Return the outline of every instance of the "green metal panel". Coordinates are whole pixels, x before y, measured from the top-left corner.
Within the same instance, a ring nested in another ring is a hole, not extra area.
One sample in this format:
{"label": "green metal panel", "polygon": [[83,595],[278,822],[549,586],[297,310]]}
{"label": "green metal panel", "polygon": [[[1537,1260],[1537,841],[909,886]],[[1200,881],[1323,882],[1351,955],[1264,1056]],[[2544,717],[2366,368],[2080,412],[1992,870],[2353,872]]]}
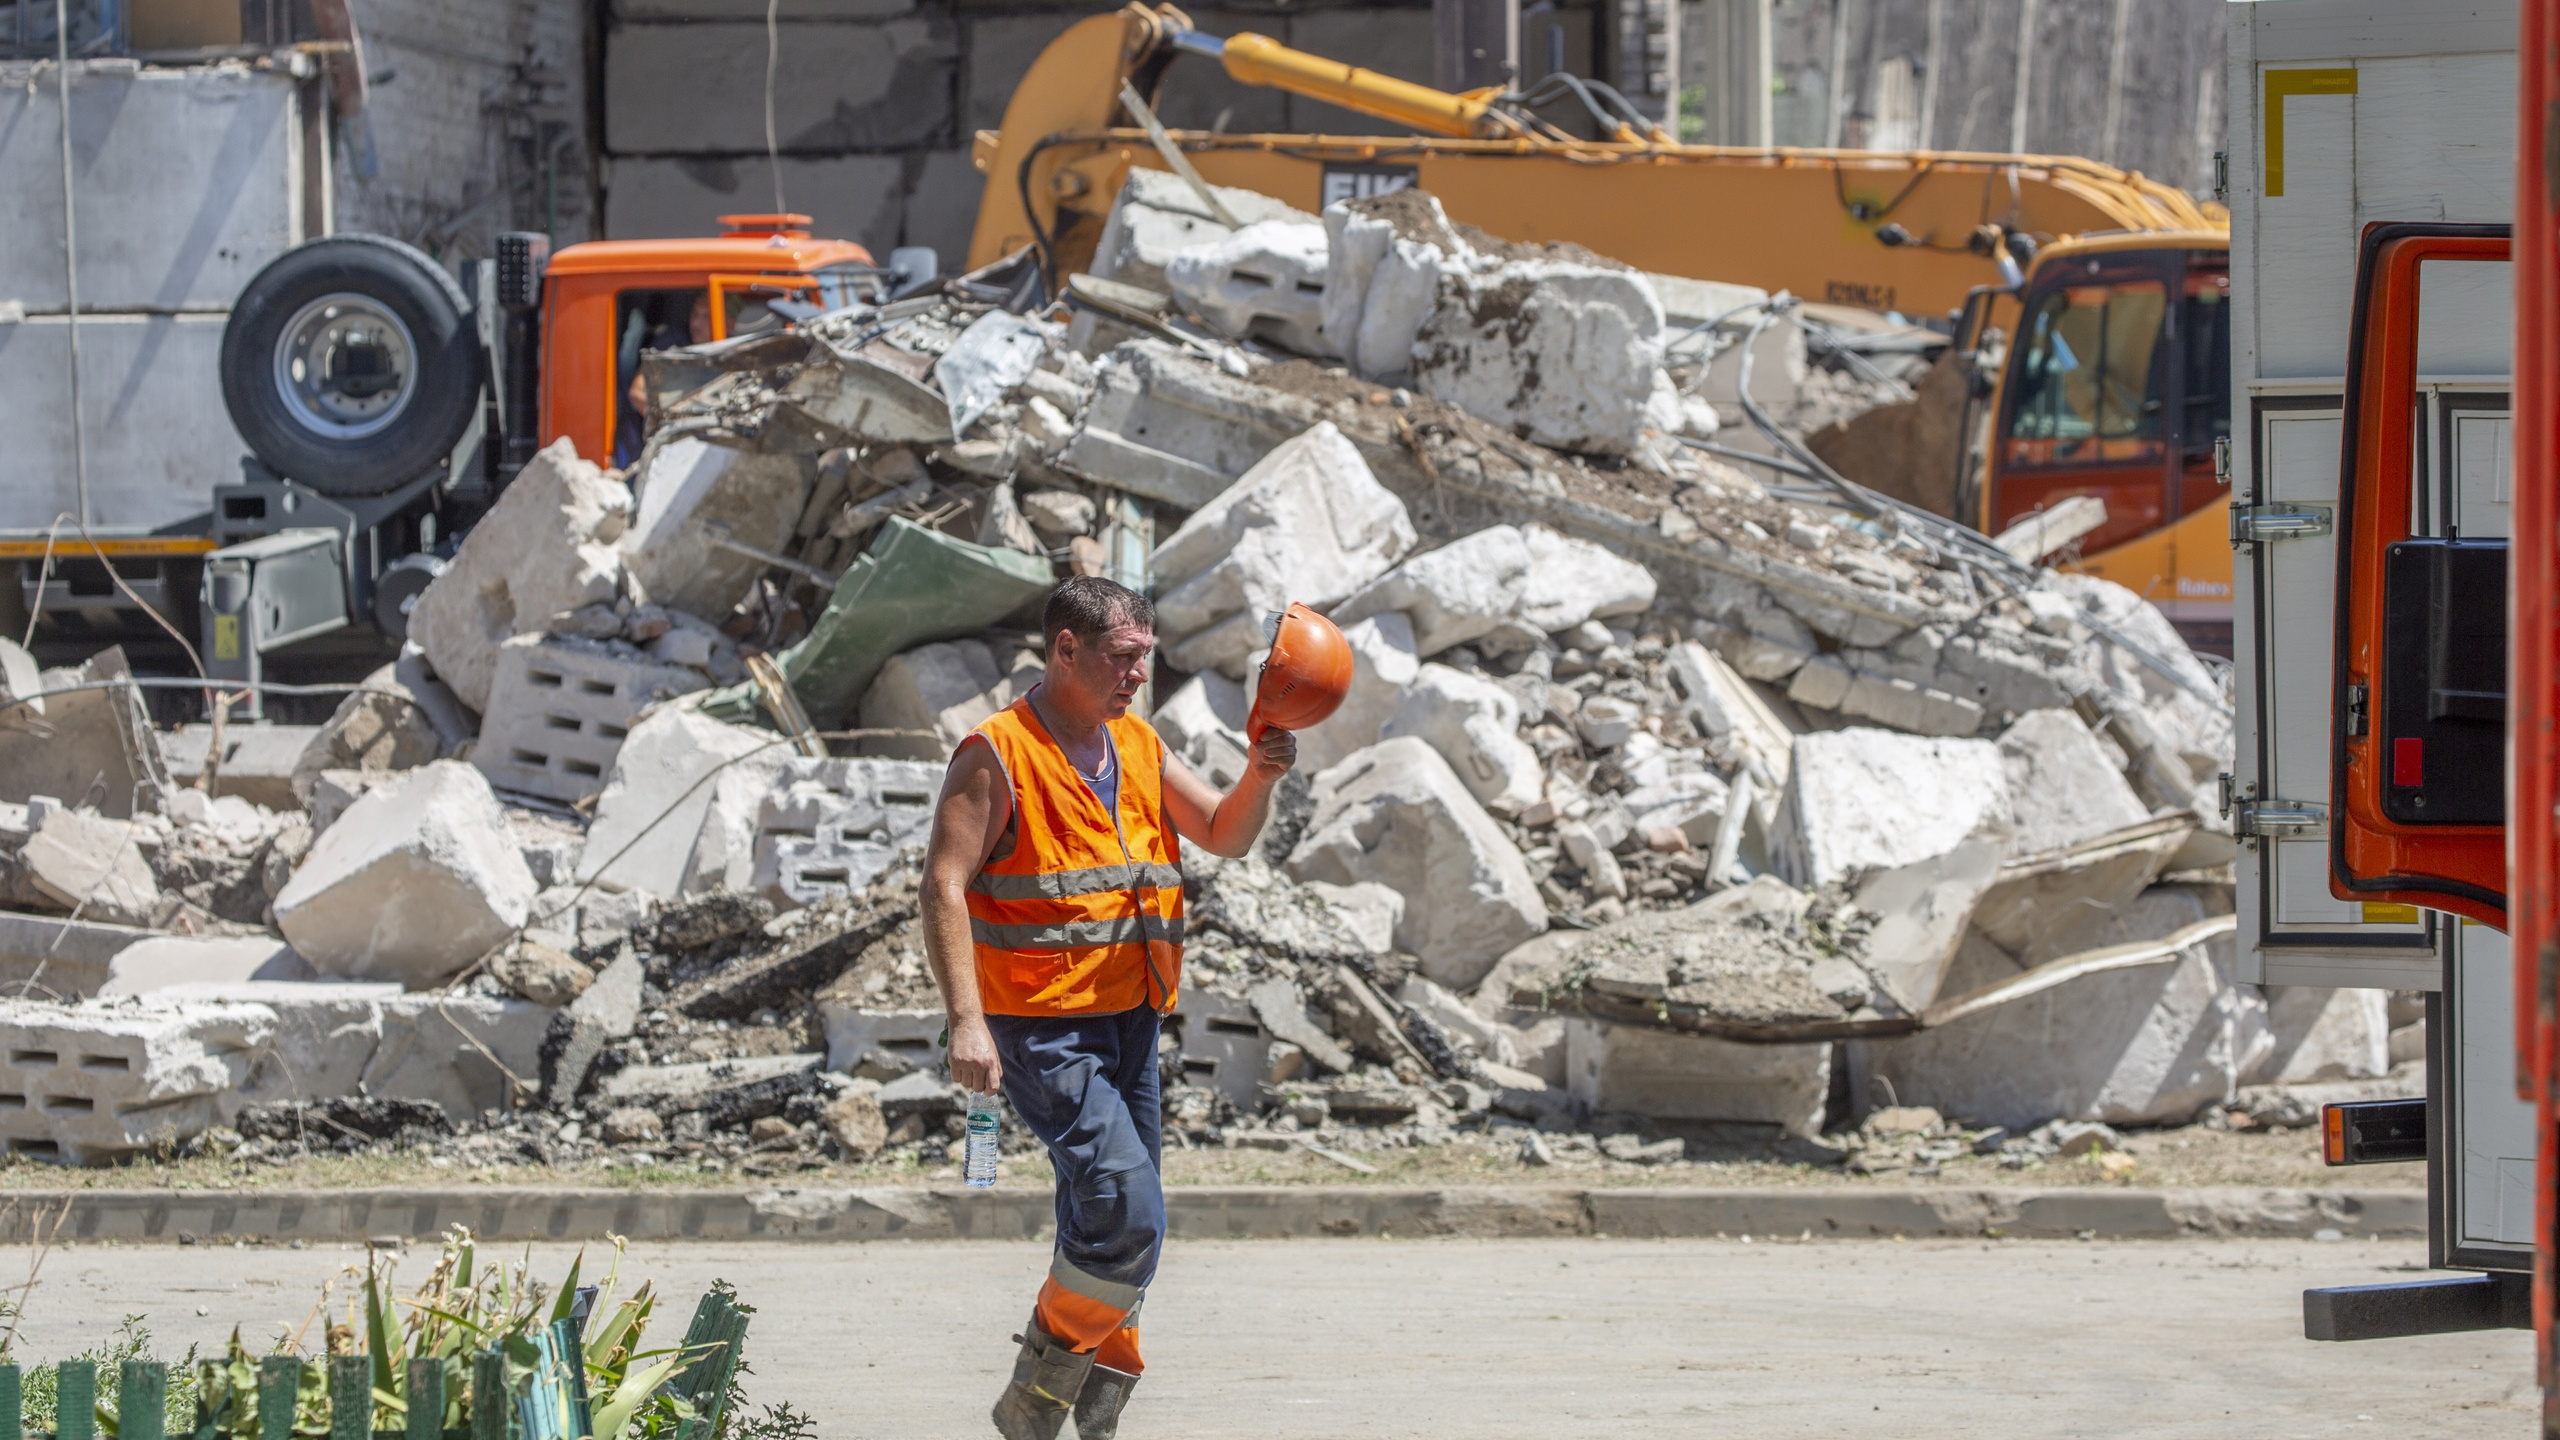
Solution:
{"label": "green metal panel", "polygon": [[564,1371],[563,1381],[567,1394],[573,1436],[582,1437],[591,1435],[593,1424],[584,1366],[579,1324],[575,1319],[564,1318],[553,1322],[551,1331]]}
{"label": "green metal panel", "polygon": [[300,1383],[300,1360],[292,1355],[271,1355],[260,1360],[258,1406],[260,1440],[291,1440]]}
{"label": "green metal panel", "polygon": [[446,1405],[444,1363],[436,1357],[413,1358],[408,1365],[406,1392],[407,1411],[404,1429],[406,1440],[441,1440]]}
{"label": "green metal panel", "polygon": [[329,1361],[330,1421],[330,1440],[372,1440],[371,1361],[365,1354],[331,1356]]}
{"label": "green metal panel", "polygon": [[57,1398],[57,1440],[96,1440],[96,1368],[93,1361],[64,1361],[58,1367]]}
{"label": "green metal panel", "polygon": [[168,1369],[163,1362],[125,1361],[120,1368],[118,1408],[118,1440],[165,1440]]}
{"label": "green metal panel", "polygon": [[0,1440],[23,1440],[23,1390],[21,1369],[16,1363],[0,1364]]}
{"label": "green metal panel", "polygon": [[471,1440],[508,1440],[512,1403],[507,1391],[505,1360],[502,1354],[493,1347],[473,1357]]}

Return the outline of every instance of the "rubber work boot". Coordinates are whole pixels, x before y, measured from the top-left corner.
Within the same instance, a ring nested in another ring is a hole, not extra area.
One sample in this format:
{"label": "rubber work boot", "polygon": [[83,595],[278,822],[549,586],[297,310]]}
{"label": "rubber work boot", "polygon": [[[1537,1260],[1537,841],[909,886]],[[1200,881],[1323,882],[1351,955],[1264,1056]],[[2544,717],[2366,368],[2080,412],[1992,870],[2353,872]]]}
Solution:
{"label": "rubber work boot", "polygon": [[992,1417],[996,1430],[1008,1440],[1055,1440],[1095,1363],[1095,1353],[1077,1354],[1041,1328],[1035,1316],[1015,1338],[1021,1345],[1011,1381],[993,1408]]}
{"label": "rubber work boot", "polygon": [[1078,1440],[1113,1440],[1121,1413],[1140,1376],[1096,1363],[1073,1404]]}

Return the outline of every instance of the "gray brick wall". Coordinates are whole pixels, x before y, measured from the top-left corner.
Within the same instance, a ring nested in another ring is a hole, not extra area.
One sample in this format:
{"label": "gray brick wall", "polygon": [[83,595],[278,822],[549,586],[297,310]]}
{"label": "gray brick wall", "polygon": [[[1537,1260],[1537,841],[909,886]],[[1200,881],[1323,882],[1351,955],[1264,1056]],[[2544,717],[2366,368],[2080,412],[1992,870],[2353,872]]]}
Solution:
{"label": "gray brick wall", "polygon": [[[964,259],[984,182],[968,159],[974,132],[1000,127],[1005,105],[1041,50],[1077,20],[1106,9],[954,4],[914,7],[894,0],[781,0],[777,22],[775,136],[787,208],[812,215],[819,233],[857,240],[881,256],[900,243],[930,245],[953,267]],[[720,213],[771,209],[775,187],[765,148],[764,84],[767,44],[761,0],[602,0],[603,233],[616,239],[708,232]],[[1426,3],[1246,12],[1192,9],[1198,28],[1222,36],[1250,30],[1408,78],[1430,80],[1430,9]],[[1340,110],[1232,82],[1211,62],[1187,56],[1175,66],[1160,107],[1169,125],[1233,131],[1373,131],[1377,125]]]}

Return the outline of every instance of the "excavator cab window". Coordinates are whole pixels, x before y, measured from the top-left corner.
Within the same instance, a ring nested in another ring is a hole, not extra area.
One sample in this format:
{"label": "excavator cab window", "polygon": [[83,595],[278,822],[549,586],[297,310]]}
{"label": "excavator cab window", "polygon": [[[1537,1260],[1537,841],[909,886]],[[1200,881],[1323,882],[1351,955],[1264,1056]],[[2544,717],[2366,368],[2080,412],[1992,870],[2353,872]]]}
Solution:
{"label": "excavator cab window", "polygon": [[2013,467],[2159,461],[2164,421],[2159,348],[2169,289],[2159,277],[2148,275],[2060,285],[2034,300],[2022,327],[2022,390],[2013,409],[2008,441],[2008,464]]}
{"label": "excavator cab window", "polygon": [[2392,223],[2369,226],[2361,244],[2342,424],[2336,576],[2335,716],[2331,752],[2331,880],[2339,897],[2442,908],[2491,925],[2504,926],[2508,542],[2511,495],[2508,397],[2509,239],[2505,225]]}
{"label": "excavator cab window", "polygon": [[626,467],[638,458],[645,436],[645,403],[639,389],[639,365],[644,351],[677,348],[713,339],[709,290],[697,287],[660,289],[625,289],[616,295],[616,410],[612,464]]}
{"label": "excavator cab window", "polygon": [[[2177,338],[2184,368],[2182,458],[2190,467],[2202,463],[2208,485],[2217,442],[2231,436],[2231,314],[2228,270],[2223,256],[2214,255],[2210,266],[2193,262],[2207,257],[2193,257],[2185,276]],[[2218,487],[2199,494],[2192,488],[2182,496],[2181,511],[2189,513],[2222,492]]]}

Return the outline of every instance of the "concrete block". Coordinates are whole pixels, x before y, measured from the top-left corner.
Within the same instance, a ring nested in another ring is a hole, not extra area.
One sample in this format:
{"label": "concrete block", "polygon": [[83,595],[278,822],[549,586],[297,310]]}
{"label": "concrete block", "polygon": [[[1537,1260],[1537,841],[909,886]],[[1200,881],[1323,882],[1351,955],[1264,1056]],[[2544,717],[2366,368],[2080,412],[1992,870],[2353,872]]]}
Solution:
{"label": "concrete block", "polygon": [[322,973],[363,980],[393,980],[413,989],[430,988],[479,958],[524,921],[537,887],[509,835],[502,810],[480,772],[460,762],[438,761],[360,799],[322,837],[273,903],[278,926],[296,949]]}
{"label": "concrete block", "polygon": [[422,592],[410,616],[409,638],[421,648],[437,674],[474,711],[488,709],[498,644],[518,633],[541,633],[556,614],[617,598],[623,566],[612,546],[627,526],[631,501],[628,489],[576,454],[574,446],[564,438],[542,451],[508,484],[487,516],[471,529],[446,571]]}
{"label": "concrete block", "polygon": [[541,1047],[555,1011],[521,1000],[468,993],[408,994],[389,984],[252,982],[173,986],[156,994],[150,1003],[178,1006],[226,1004],[258,1008],[274,1017],[273,1040],[222,1104],[225,1120],[248,1105],[352,1095],[433,1102],[459,1123],[489,1110],[511,1108],[539,1077]]}
{"label": "concrete block", "polygon": [[1437,750],[1481,804],[1496,815],[1514,816],[1541,797],[1546,779],[1533,749],[1519,736],[1520,704],[1507,689],[1489,680],[1436,664],[1423,664],[1380,733],[1380,738],[1416,735]]}
{"label": "concrete block", "polygon": [[1360,588],[1329,613],[1338,625],[1393,611],[1403,611],[1412,621],[1416,654],[1426,658],[1489,633],[1519,612],[1531,558],[1526,540],[1515,526],[1496,525],[1409,559]]}
{"label": "concrete block", "polygon": [[[718,234],[718,215],[767,211],[773,205],[773,174],[759,143],[751,155],[613,156],[605,161],[605,234],[614,239],[682,238]],[[926,191],[909,198],[903,164],[893,155],[797,156],[785,153],[780,160],[784,197],[794,210],[811,215],[814,235],[855,241],[883,258],[894,247]],[[957,256],[946,251],[946,267]]]}
{"label": "concrete block", "polygon": [[1183,1083],[1213,1089],[1247,1114],[1259,1108],[1259,1087],[1274,1037],[1261,1023],[1251,1002],[1194,987],[1184,987],[1174,1013],[1180,1026],[1179,1061]]}
{"label": "concrete block", "polygon": [[726,619],[766,567],[761,560],[714,542],[722,536],[773,554],[786,548],[816,477],[816,456],[787,453],[761,454],[686,437],[657,449],[637,481],[635,517],[619,543],[623,563],[651,601],[717,624]]}
{"label": "concrete block", "polygon": [[642,661],[599,644],[522,634],[499,645],[489,704],[472,760],[496,787],[565,802],[577,802],[602,790],[616,755],[641,711],[664,700],[707,688],[708,682],[697,670]]}
{"label": "concrete block", "polygon": [[20,850],[18,861],[32,885],[47,898],[78,915],[112,923],[147,924],[161,897],[152,869],[141,853],[131,824],[64,809],[48,815]]}
{"label": "concrete block", "polygon": [[[0,712],[0,800],[23,804],[36,795],[50,796],[73,809],[90,808],[109,818],[123,818],[160,809],[171,785],[138,690],[85,690],[50,696],[41,714],[26,705]],[[109,647],[75,668],[44,671],[40,682],[48,691],[115,680],[131,674],[120,647]]]}
{"label": "concrete block", "polygon": [[1165,265],[1166,284],[1184,308],[1230,338],[1264,341],[1302,355],[1330,356],[1334,349],[1321,332],[1323,283],[1327,260],[1327,233],[1322,223],[1311,218],[1301,221],[1263,221],[1179,252]]}
{"label": "concrete block", "polygon": [[1171,664],[1195,672],[1212,668],[1241,680],[1248,657],[1266,647],[1262,617],[1293,602],[1329,607],[1384,571],[1413,546],[1416,535],[1402,502],[1380,485],[1353,445],[1328,420],[1272,450],[1230,489],[1200,508],[1153,552],[1151,566],[1160,591],[1157,626]]}
{"label": "concrete block", "polygon": [[964,639],[917,646],[888,660],[865,693],[858,713],[861,728],[926,731],[926,735],[865,740],[865,752],[917,760],[946,761],[963,739],[980,724],[1027,692],[1039,680],[1042,666],[1035,652],[1024,651],[1008,656],[1010,670],[1000,668],[997,654],[984,640]]}
{"label": "concrete block", "polygon": [[1906,733],[1953,738],[1973,735],[1981,726],[1984,713],[1979,703],[1901,678],[1857,673],[1837,707],[1844,715],[1863,718]]}
{"label": "concrete block", "polygon": [[267,936],[230,937],[153,935],[123,948],[107,961],[105,981],[93,992],[100,997],[149,994],[181,985],[238,983],[249,981],[299,982],[314,979],[317,972],[287,943]]}
{"label": "concrete block", "polygon": [[[1132,169],[1107,218],[1090,271],[1097,277],[1171,294],[1166,268],[1175,255],[1233,234],[1181,177],[1156,169]],[[1307,221],[1315,218],[1272,197],[1238,187],[1214,186],[1213,190],[1229,213],[1248,227],[1263,221]]]}
{"label": "concrete block", "polygon": [[[296,763],[322,726],[231,723],[224,728],[224,748],[212,794],[237,797],[278,812],[303,808],[292,784]],[[175,786],[194,788],[202,774],[212,739],[210,723],[194,723],[159,735],[162,759]]]}
{"label": "concrete block", "polygon": [[2015,824],[2009,847],[2013,855],[2026,856],[2061,850],[2147,819],[2148,811],[2115,763],[2075,711],[2048,708],[2021,715],[1998,740]]}
{"label": "concrete block", "polygon": [[[2133,1124],[2182,1123],[2207,1104],[2219,1102],[2261,1064],[2272,1048],[2265,1001],[2236,982],[2236,954],[2227,935],[2190,950],[2169,963],[2090,975],[1932,1030],[1872,1047],[1873,1070],[1904,1104],[1926,1104],[1967,1122],[2004,1125],[2019,1134],[2053,1118]],[[2210,908],[2193,887],[2157,886],[2112,913],[2094,917],[2056,944],[2067,952],[2158,937],[2206,918]],[[2017,974],[2017,963],[1987,944],[1967,943],[1943,984],[1945,993],[1961,993]]]}
{"label": "concrete block", "polygon": [[[1062,471],[1189,511],[1208,506],[1273,449],[1302,433],[1307,423],[1303,404],[1274,404],[1274,391],[1201,363],[1165,342],[1140,338],[1116,345],[1097,362],[1097,385],[1075,437],[1052,461]],[[1159,173],[1139,170],[1132,177]]]}
{"label": "concrete block", "polygon": [[579,1093],[602,1050],[613,1041],[628,1037],[636,1030],[642,1007],[646,968],[638,956],[627,950],[597,973],[593,981],[563,1012],[570,1023],[568,1033],[543,1076],[545,1101],[557,1109]]}
{"label": "concrete block", "polygon": [[1299,734],[1299,770],[1312,775],[1332,767],[1350,754],[1376,743],[1420,669],[1410,617],[1401,611],[1390,611],[1342,626],[1355,663],[1352,684],[1341,706],[1325,722]]}
{"label": "concrete block", "polygon": [[1802,734],[1795,739],[1789,783],[1772,847],[1779,874],[1791,883],[1818,887],[1944,854],[1971,838],[2004,834],[2009,814],[2005,776],[1997,747],[1984,740],[1929,739],[1864,728]]}
{"label": "concrete block", "polygon": [[1592,619],[1638,614],[1651,606],[1658,592],[1655,578],[1647,568],[1597,544],[1563,535],[1541,524],[1520,529],[1530,560],[1521,585],[1516,617],[1530,629],[1548,633],[1568,629]]}
{"label": "concrete block", "polygon": [[[952,23],[939,18],[895,18],[875,24],[793,24],[783,29],[774,79],[774,132],[784,153],[875,151],[930,143],[950,132],[958,37]],[[604,57],[604,144],[612,152],[663,155],[763,155],[768,41],[764,25],[707,23],[676,26],[624,26],[608,32]],[[694,98],[683,106],[665,103],[676,94]]]}
{"label": "concrete block", "polygon": [[[1172,752],[1214,788],[1229,789],[1245,774],[1248,747],[1242,728],[1250,712],[1250,698],[1244,686],[1213,671],[1194,677],[1157,705],[1149,719]],[[1308,732],[1300,734],[1300,768],[1308,770]]]}
{"label": "concrete block", "polygon": [[273,1040],[277,1016],[257,1005],[199,1003],[180,1006],[87,1005],[62,1006],[30,1001],[0,1002],[0,1042],[10,1061],[0,1080],[0,1144],[12,1155],[79,1165],[99,1165],[157,1144],[184,1140],[221,1121],[224,1100],[240,1088]]}
{"label": "concrete block", "polygon": [[1765,1124],[1808,1138],[1819,1133],[1830,1087],[1830,1044],[1752,1045],[1574,1018],[1564,1024],[1566,1089],[1576,1107],[1596,1116],[1631,1116],[1664,1121]]}
{"label": "concrete block", "polygon": [[818,1003],[820,1021],[827,1045],[825,1069],[849,1074],[869,1061],[900,1074],[933,1069],[940,1064],[938,1041],[947,1019],[942,1009],[880,1009],[846,1003],[839,998],[822,995]]}
{"label": "concrete block", "polygon": [[[746,825],[751,826],[753,797],[769,787],[791,750],[773,732],[723,724],[680,702],[647,716],[627,737],[595,810],[595,818],[579,860],[577,880],[674,898],[725,880],[732,851],[724,845],[718,853],[719,866],[694,885],[697,839],[703,836],[717,787],[736,782]],[[752,862],[743,844],[734,853],[741,870]],[[697,784],[725,765],[716,784]]]}
{"label": "concrete block", "polygon": [[754,888],[783,910],[860,893],[911,848],[920,849],[930,829],[943,774],[936,765],[899,760],[793,758],[786,763],[758,809]]}
{"label": "concrete block", "polygon": [[1348,885],[1373,880],[1403,895],[1407,906],[1396,936],[1398,947],[1419,956],[1423,973],[1453,990],[1469,990],[1506,951],[1547,929],[1548,912],[1519,853],[1438,753],[1418,738],[1404,735],[1362,750],[1317,776],[1308,829],[1286,864],[1292,878]]}
{"label": "concrete block", "polygon": [[1636,272],[1596,265],[1545,260],[1519,260],[1482,273],[1465,272],[1444,290],[1414,339],[1413,377],[1416,388],[1540,444],[1575,451],[1623,456],[1636,448],[1646,423],[1645,402],[1662,367],[1663,315],[1651,286]]}
{"label": "concrete block", "polygon": [[315,729],[305,729],[306,742],[287,764],[286,783],[295,804],[307,809],[319,774],[332,770],[378,773],[410,770],[442,756],[447,744],[428,711],[399,676],[397,663],[380,667],[365,677],[359,690],[344,697],[328,721]]}
{"label": "concrete block", "polygon": [[1857,676],[1845,663],[1832,655],[1815,655],[1801,661],[1793,673],[1786,691],[1787,697],[1794,704],[1812,709],[1836,711],[1843,706],[1857,682]]}

